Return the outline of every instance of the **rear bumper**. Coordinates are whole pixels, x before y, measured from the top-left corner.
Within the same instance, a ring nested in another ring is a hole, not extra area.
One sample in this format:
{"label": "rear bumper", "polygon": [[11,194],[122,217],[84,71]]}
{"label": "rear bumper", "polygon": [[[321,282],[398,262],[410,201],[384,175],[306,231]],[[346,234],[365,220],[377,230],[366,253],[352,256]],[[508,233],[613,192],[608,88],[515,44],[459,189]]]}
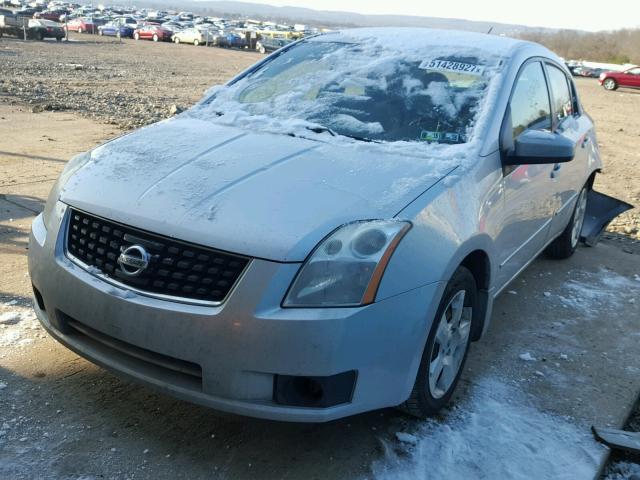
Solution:
{"label": "rear bumper", "polygon": [[[40,321],[51,335],[76,353],[109,370],[177,397],[227,412],[286,421],[322,422],[374,409],[398,405],[409,397],[428,331],[444,286],[441,282],[430,284],[361,308],[282,309],[279,305],[299,265],[254,260],[225,303],[216,307],[189,305],[147,297],[111,285],[72,263],[64,254],[62,237],[57,230],[48,232],[40,215],[33,223],[30,242],[29,271],[38,296],[35,307]],[[355,381],[348,402],[326,407],[283,405],[276,401],[274,387],[285,376],[331,377],[354,371]]]}

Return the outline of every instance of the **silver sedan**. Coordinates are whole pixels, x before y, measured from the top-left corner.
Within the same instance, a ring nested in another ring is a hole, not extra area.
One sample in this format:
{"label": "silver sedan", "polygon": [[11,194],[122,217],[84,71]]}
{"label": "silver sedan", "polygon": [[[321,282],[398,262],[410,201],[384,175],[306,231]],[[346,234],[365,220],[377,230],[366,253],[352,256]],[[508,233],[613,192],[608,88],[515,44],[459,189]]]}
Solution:
{"label": "silver sedan", "polygon": [[29,265],[38,317],[52,336],[82,356],[121,375],[184,399],[229,412],[280,420],[318,422],[394,405],[420,417],[435,413],[450,401],[464,365],[470,343],[480,339],[488,327],[494,299],[541,251],[557,259],[571,256],[581,240],[593,245],[607,222],[628,206],[592,190],[595,175],[602,167],[593,123],[584,110],[569,72],[555,54],[536,44],[489,35],[416,29],[363,29],[329,33],[297,42],[274,53],[221,87],[214,88],[192,110],[118,138],[70,160],[51,193],[44,212],[33,221]]}

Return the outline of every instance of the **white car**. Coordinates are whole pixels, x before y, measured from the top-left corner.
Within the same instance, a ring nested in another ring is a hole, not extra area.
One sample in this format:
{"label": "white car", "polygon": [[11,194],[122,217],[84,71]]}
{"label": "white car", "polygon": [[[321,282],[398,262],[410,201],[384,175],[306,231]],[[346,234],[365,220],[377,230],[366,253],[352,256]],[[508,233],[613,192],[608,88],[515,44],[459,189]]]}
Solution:
{"label": "white car", "polygon": [[214,40],[214,35],[210,31],[206,30],[200,30],[196,28],[190,28],[175,32],[172,38],[176,44],[183,43],[187,43],[192,44],[196,46],[203,44],[210,43]]}

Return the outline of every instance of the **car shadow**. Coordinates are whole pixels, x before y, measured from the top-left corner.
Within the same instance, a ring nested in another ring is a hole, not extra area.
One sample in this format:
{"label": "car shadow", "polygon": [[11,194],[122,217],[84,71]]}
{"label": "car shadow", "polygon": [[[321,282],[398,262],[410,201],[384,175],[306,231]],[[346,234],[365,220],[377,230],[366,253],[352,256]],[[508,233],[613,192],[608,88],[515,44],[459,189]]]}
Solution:
{"label": "car shadow", "polygon": [[7,204],[0,209],[0,221],[30,217],[37,215],[43,211],[45,203],[45,201],[40,198],[28,195],[6,194],[0,194],[0,204],[5,203]]}
{"label": "car shadow", "polygon": [[37,160],[54,162],[65,163],[69,160],[67,159],[62,159],[53,157],[33,155],[29,155],[20,153],[4,151],[0,151],[0,158],[3,156]]}

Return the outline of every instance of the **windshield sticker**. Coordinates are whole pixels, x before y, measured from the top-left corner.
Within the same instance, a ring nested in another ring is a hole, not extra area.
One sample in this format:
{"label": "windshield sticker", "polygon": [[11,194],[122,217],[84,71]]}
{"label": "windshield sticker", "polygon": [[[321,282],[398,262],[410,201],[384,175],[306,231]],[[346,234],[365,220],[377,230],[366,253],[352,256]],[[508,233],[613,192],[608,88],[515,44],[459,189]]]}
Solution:
{"label": "windshield sticker", "polygon": [[420,139],[423,141],[432,142],[439,142],[439,141],[441,137],[441,133],[436,131],[429,131],[423,130],[421,133]]}
{"label": "windshield sticker", "polygon": [[427,70],[446,71],[446,72],[461,73],[480,76],[484,73],[484,67],[474,64],[436,59],[434,60],[425,60],[420,64],[419,68]]}
{"label": "windshield sticker", "polygon": [[444,132],[432,131],[422,130],[420,137],[420,141],[435,142],[458,143],[460,140],[460,134],[452,132]]}

